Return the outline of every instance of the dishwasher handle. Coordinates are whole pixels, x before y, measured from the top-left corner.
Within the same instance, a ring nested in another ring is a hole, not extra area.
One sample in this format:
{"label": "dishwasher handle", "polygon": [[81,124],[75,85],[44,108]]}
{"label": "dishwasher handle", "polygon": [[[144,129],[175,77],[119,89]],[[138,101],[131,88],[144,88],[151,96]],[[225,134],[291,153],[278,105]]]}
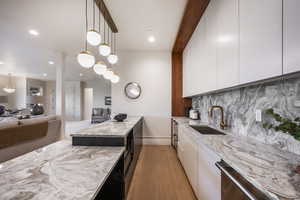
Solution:
{"label": "dishwasher handle", "polygon": [[233,175],[232,177],[231,173],[225,168],[230,166],[223,161],[221,161],[214,164],[220,169],[220,171],[225,175],[242,191],[250,200],[258,200],[241,184]]}

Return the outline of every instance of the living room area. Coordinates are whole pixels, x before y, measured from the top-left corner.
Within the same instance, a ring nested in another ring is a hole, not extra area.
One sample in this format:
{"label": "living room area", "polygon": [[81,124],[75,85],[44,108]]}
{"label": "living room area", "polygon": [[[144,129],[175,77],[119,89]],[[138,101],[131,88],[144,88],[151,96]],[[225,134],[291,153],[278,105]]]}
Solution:
{"label": "living room area", "polygon": [[88,127],[92,125],[99,124],[111,119],[111,105],[112,101],[111,96],[111,85],[110,81],[100,77],[92,77],[86,80],[83,76],[81,80],[70,80],[65,82],[65,89],[66,87],[65,96],[65,117],[66,115],[65,124],[65,136],[68,137],[73,133]]}

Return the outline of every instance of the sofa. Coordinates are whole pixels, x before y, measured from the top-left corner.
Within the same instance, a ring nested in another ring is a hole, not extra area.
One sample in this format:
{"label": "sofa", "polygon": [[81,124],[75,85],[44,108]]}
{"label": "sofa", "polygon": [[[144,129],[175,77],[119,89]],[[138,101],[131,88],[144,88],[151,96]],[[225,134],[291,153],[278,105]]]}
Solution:
{"label": "sofa", "polygon": [[111,112],[110,108],[93,108],[92,113],[91,123],[93,124],[97,123],[101,123],[110,119]]}
{"label": "sofa", "polygon": [[42,116],[44,117],[30,119],[18,120],[14,120],[3,123],[0,123],[0,163],[11,159],[47,145],[55,142],[61,139],[61,121],[60,117],[56,116]]}

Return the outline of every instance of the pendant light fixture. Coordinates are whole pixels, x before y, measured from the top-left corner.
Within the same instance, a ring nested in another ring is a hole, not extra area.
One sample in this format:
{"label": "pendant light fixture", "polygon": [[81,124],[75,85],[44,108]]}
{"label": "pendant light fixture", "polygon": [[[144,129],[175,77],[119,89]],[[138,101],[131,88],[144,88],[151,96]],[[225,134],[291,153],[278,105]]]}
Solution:
{"label": "pendant light fixture", "polygon": [[103,75],[105,79],[111,80],[113,78],[114,74],[112,70],[111,69],[107,69],[105,73]]}
{"label": "pendant light fixture", "polygon": [[113,48],[112,54],[109,55],[108,58],[107,57],[109,63],[112,64],[116,64],[118,61],[118,56],[116,54],[116,37],[115,33],[112,33],[112,39],[113,37],[112,42],[112,50]]}
{"label": "pendant light fixture", "polygon": [[104,75],[107,70],[107,67],[105,63],[104,62],[98,61],[94,66],[93,68],[96,74],[100,75]]}
{"label": "pendant light fixture", "polygon": [[112,83],[118,83],[120,79],[120,77],[118,75],[114,74],[111,79],[110,79]]}
{"label": "pendant light fixture", "polygon": [[7,87],[3,88],[3,91],[10,94],[15,92],[17,90],[15,89],[17,88],[13,87],[11,74],[9,72],[8,77],[9,75],[8,80],[9,78]]}
{"label": "pendant light fixture", "polygon": [[[87,41],[90,45],[94,46],[98,46],[101,42],[101,36],[97,30],[96,32],[95,25],[95,0],[91,0],[93,1],[93,29],[90,29],[87,33]],[[100,16],[100,11],[99,14]]]}
{"label": "pendant light fixture", "polygon": [[[106,20],[102,20],[104,21],[104,41],[101,45],[100,43],[99,50],[100,55],[105,56],[106,56],[110,55],[111,51],[111,50],[110,46],[106,43]],[[101,5],[102,7],[102,4]]]}
{"label": "pendant light fixture", "polygon": [[[77,60],[80,65],[85,68],[91,68],[95,63],[95,58],[87,49],[87,41],[85,37],[85,50],[80,52],[77,56]],[[85,18],[86,18],[85,23],[86,26],[85,29],[87,35],[88,25],[87,8],[87,0],[86,1]]]}

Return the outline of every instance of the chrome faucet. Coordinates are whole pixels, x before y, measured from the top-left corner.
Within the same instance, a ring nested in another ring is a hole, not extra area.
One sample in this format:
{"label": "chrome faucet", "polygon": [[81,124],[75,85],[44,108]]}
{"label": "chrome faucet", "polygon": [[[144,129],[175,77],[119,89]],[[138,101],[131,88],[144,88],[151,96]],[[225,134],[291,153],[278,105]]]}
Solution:
{"label": "chrome faucet", "polygon": [[227,128],[227,126],[224,120],[224,110],[222,106],[221,106],[214,105],[210,107],[209,114],[210,118],[214,117],[213,116],[213,110],[217,108],[218,110],[219,108],[221,112],[221,116],[220,127],[223,131],[225,128],[226,126]]}

